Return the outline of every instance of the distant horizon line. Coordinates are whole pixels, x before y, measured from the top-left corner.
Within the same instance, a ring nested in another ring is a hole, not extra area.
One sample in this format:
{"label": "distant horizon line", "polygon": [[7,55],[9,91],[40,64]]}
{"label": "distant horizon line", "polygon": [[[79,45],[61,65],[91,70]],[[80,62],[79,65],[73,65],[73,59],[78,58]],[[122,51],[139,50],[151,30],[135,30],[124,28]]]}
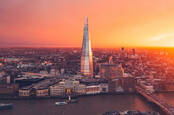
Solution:
{"label": "distant horizon line", "polygon": [[[169,46],[119,46],[115,47],[94,47],[91,49],[104,49],[102,48],[106,49],[110,49],[121,48],[174,48],[174,45],[173,47]],[[0,48],[82,48],[80,47],[74,47],[72,46],[73,47],[64,46],[66,47],[61,47],[47,46],[0,46]]]}

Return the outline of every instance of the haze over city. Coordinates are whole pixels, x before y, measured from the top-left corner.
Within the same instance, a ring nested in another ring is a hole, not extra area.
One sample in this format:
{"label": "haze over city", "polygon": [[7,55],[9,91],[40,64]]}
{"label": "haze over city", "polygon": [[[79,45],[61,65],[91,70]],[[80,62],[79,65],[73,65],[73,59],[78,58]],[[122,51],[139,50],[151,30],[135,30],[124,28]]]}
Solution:
{"label": "haze over city", "polygon": [[143,47],[147,46],[156,47],[173,47],[174,41],[174,33],[173,29],[174,25],[174,14],[173,16],[174,8],[173,6],[174,2],[173,0],[155,0],[151,1],[145,0],[112,0],[108,1],[104,0],[40,0],[31,0],[27,1],[23,0],[0,0],[0,46],[3,47],[7,46],[11,46],[24,47],[22,46],[33,47],[81,47],[83,34],[84,17],[88,16],[90,24],[89,25],[90,35],[92,42],[92,48],[101,47],[118,47],[122,46],[126,47],[131,46],[139,46]]}
{"label": "haze over city", "polygon": [[0,3],[0,115],[93,115],[174,115],[174,38],[174,21],[174,6],[174,0],[108,0],[110,1],[102,0],[1,0]]}

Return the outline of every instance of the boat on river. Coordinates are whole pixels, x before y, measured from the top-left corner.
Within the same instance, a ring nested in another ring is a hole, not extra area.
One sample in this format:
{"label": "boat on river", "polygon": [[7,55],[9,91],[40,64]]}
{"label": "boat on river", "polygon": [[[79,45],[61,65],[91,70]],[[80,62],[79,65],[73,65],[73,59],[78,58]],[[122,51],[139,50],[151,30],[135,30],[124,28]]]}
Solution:
{"label": "boat on river", "polygon": [[8,110],[13,109],[13,104],[8,104],[0,103],[0,110]]}
{"label": "boat on river", "polygon": [[55,102],[55,105],[59,106],[68,104],[77,103],[78,103],[78,100],[76,99],[71,99],[70,95],[69,98],[70,99],[60,102]]}
{"label": "boat on river", "polygon": [[68,100],[65,101],[69,104],[76,103],[78,103],[78,100],[76,99],[71,99],[70,95]]}
{"label": "boat on river", "polygon": [[69,104],[66,102],[55,102],[55,105],[59,106]]}

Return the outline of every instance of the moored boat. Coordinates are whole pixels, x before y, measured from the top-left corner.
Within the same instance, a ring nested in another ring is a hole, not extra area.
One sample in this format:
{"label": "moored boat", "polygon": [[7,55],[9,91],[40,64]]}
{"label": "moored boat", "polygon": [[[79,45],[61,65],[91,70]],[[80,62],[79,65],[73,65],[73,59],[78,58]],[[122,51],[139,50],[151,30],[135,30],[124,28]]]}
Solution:
{"label": "moored boat", "polygon": [[55,102],[55,105],[60,106],[61,105],[65,105],[69,103],[66,102]]}
{"label": "moored boat", "polygon": [[13,104],[8,104],[0,103],[0,110],[9,110],[13,108]]}
{"label": "moored boat", "polygon": [[78,100],[76,99],[71,99],[70,95],[68,100],[65,101],[69,104],[74,103],[78,103]]}

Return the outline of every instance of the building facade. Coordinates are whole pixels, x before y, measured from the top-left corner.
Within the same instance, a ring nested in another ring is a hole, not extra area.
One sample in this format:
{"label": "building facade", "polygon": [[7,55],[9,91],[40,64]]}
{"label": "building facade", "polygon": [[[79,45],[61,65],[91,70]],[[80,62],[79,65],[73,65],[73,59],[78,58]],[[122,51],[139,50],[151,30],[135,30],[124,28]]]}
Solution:
{"label": "building facade", "polygon": [[56,85],[50,86],[50,96],[63,96],[65,94],[65,90],[64,85],[58,84],[54,84]]}
{"label": "building facade", "polygon": [[108,93],[109,90],[108,83],[101,83],[100,86],[100,92],[103,93]]}
{"label": "building facade", "polygon": [[100,92],[100,85],[90,85],[86,86],[86,94],[88,95],[95,94],[99,94]]}
{"label": "building facade", "polygon": [[79,95],[85,95],[86,93],[86,85],[82,84],[79,84],[79,85],[75,87],[75,92]]}
{"label": "building facade", "polygon": [[40,89],[36,89],[36,96],[38,97],[42,97],[49,96],[49,89],[47,88],[38,88]]}
{"label": "building facade", "polygon": [[124,68],[123,70],[122,65],[112,64],[100,64],[99,66],[99,70],[101,78],[110,79],[114,79],[123,77],[124,72]]}
{"label": "building facade", "polygon": [[20,97],[27,97],[31,96],[31,91],[33,86],[25,86],[27,87],[20,88],[18,94]]}
{"label": "building facade", "polygon": [[0,84],[0,96],[1,94],[4,95],[12,95],[16,93],[18,91],[19,87],[17,84]]}

